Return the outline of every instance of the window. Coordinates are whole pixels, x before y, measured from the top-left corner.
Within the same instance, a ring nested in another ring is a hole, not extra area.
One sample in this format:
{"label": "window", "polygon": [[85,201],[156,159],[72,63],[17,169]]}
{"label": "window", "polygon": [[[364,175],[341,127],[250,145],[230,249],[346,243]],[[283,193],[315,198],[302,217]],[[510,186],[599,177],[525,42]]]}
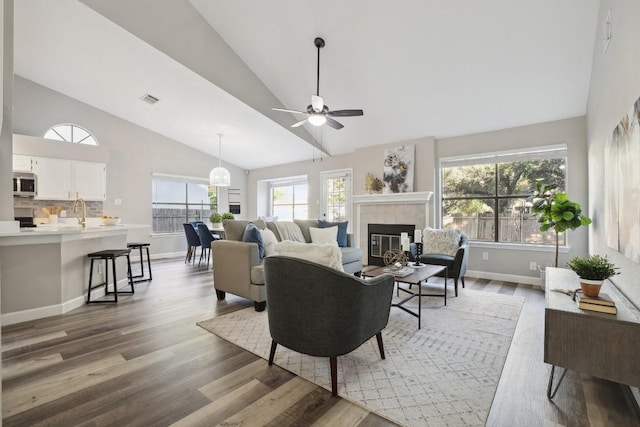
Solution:
{"label": "window", "polygon": [[321,177],[324,206],[324,216],[327,221],[336,222],[350,221],[351,213],[351,198],[352,194],[351,189],[351,169],[346,170],[332,171],[321,173]]}
{"label": "window", "polygon": [[98,143],[94,136],[87,130],[77,125],[71,124],[59,124],[51,128],[45,133],[44,138],[75,143],[98,146]]}
{"label": "window", "polygon": [[183,223],[187,222],[198,221],[208,222],[210,216],[216,209],[216,200],[215,187],[210,193],[207,179],[182,177],[154,174],[152,181],[152,232],[157,234],[168,233],[184,233]]}
{"label": "window", "polygon": [[271,212],[271,216],[277,216],[279,220],[308,219],[308,186],[306,177],[284,181],[275,181],[270,183]]}
{"label": "window", "polygon": [[[541,234],[537,220],[530,212],[530,203],[527,199],[535,187],[536,181],[540,180],[548,184],[555,184],[564,192],[566,184],[566,146],[553,146],[515,152],[494,153],[469,157],[442,159],[440,163],[442,204],[442,227],[447,228],[456,228],[462,230],[472,240],[476,241],[527,244],[555,244],[555,234],[552,230]],[[563,232],[559,237],[559,244],[566,245],[565,236]]]}

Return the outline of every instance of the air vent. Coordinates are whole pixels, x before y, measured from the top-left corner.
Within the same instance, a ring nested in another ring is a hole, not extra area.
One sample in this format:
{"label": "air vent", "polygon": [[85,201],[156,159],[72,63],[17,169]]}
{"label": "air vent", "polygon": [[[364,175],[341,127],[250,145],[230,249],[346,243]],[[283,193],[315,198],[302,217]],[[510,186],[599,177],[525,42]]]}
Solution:
{"label": "air vent", "polygon": [[151,105],[152,105],[158,102],[159,100],[160,99],[148,93],[142,97],[140,98],[144,101]]}

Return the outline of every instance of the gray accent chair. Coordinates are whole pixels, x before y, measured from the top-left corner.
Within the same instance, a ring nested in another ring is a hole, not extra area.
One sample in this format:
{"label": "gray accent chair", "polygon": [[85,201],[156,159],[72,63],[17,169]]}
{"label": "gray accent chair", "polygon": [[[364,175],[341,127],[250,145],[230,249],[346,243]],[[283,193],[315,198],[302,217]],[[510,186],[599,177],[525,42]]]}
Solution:
{"label": "gray accent chair", "polygon": [[[454,256],[445,254],[427,253],[423,253],[420,257],[420,261],[425,264],[440,265],[446,266],[448,270],[446,277],[444,271],[436,276],[445,277],[454,279],[455,296],[458,297],[458,280],[460,279],[463,289],[465,286],[464,279],[467,269],[469,246],[469,241],[467,236],[463,234],[460,236],[459,248]],[[417,249],[415,244],[411,242],[410,249],[410,260],[414,261],[417,254]]]}
{"label": "gray accent chair", "polygon": [[395,279],[389,274],[366,280],[306,260],[282,256],[272,256],[265,259],[264,266],[267,297],[269,302],[268,319],[272,342],[268,365],[273,365],[277,344],[282,345],[294,351],[317,357],[329,357],[332,389],[333,396],[337,396],[337,357],[349,353],[374,336],[376,336],[381,358],[385,359],[381,330],[385,328],[388,322]]}

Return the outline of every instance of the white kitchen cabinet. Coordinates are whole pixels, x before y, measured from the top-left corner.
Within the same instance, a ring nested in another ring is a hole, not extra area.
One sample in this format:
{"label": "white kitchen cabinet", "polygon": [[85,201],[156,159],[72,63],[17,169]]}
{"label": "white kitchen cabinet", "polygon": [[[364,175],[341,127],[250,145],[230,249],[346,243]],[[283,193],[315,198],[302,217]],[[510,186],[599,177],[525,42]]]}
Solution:
{"label": "white kitchen cabinet", "polygon": [[32,156],[13,154],[13,171],[26,172],[32,172]]}
{"label": "white kitchen cabinet", "polygon": [[71,168],[72,187],[71,198],[81,197],[85,200],[92,201],[102,201],[106,200],[106,165],[101,163],[78,161],[71,161]]}
{"label": "white kitchen cabinet", "polygon": [[89,162],[40,157],[33,157],[33,168],[37,178],[37,193],[34,199],[45,200],[75,200],[78,196],[88,201],[106,201],[106,165],[102,163]]}

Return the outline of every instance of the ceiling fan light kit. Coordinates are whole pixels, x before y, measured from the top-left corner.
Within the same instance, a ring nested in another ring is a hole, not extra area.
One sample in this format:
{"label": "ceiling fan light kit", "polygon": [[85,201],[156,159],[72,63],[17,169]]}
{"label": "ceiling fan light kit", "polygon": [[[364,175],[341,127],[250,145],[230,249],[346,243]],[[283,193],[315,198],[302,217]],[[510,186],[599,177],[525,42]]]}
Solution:
{"label": "ceiling fan light kit", "polygon": [[311,96],[311,104],[307,106],[306,111],[301,111],[277,108],[272,109],[278,111],[305,115],[308,117],[294,124],[290,127],[297,127],[302,125],[307,121],[314,126],[321,126],[325,124],[337,130],[345,127],[340,123],[331,117],[340,117],[363,116],[363,110],[359,109],[352,109],[331,111],[328,106],[324,104],[324,100],[319,94],[320,55],[320,49],[325,46],[325,41],[319,37],[314,38],[314,45],[317,49],[317,77],[316,94]]}

